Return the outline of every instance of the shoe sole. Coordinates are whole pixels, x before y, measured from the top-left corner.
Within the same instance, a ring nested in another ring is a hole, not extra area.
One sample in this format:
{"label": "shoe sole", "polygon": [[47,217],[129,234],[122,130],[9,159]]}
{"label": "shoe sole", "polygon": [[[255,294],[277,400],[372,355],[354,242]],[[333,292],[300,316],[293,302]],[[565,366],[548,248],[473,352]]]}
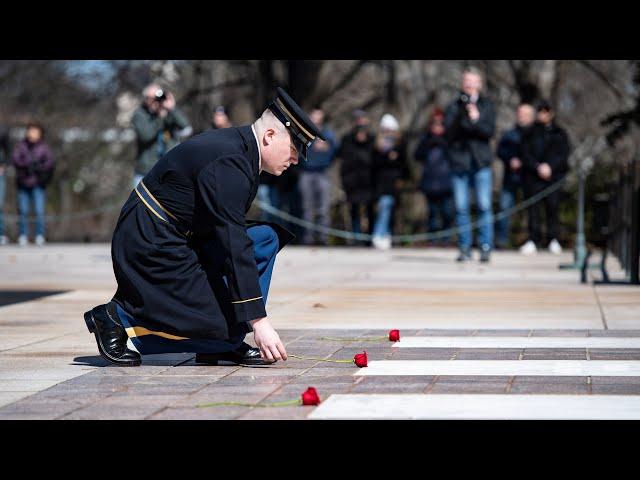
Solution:
{"label": "shoe sole", "polygon": [[128,367],[139,366],[142,364],[141,360],[125,361],[120,360],[110,356],[104,349],[100,338],[98,334],[98,330],[96,326],[95,321],[90,311],[84,313],[84,319],[87,327],[90,333],[94,334],[98,347],[98,349],[102,357],[109,361],[111,363],[120,366]]}
{"label": "shoe sole", "polygon": [[197,355],[194,361],[199,364],[204,364],[214,366],[234,366],[257,367],[267,367],[277,362],[266,362],[263,360],[257,360],[254,362],[250,361],[242,362],[237,362],[233,360],[223,359],[199,360],[197,360]]}

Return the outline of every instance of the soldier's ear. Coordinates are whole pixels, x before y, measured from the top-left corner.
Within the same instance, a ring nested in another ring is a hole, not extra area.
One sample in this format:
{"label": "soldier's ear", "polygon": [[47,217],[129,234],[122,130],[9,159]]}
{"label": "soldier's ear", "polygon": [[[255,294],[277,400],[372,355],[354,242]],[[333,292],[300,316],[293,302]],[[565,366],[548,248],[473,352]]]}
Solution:
{"label": "soldier's ear", "polygon": [[266,128],[263,134],[263,142],[267,145],[271,144],[274,140],[276,133],[275,129],[271,128]]}

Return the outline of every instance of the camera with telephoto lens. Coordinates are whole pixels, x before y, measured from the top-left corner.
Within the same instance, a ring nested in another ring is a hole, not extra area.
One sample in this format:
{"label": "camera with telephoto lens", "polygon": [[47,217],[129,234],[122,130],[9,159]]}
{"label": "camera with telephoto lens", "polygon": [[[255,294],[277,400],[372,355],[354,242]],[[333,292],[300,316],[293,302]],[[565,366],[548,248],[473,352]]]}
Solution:
{"label": "camera with telephoto lens", "polygon": [[163,102],[167,98],[166,96],[166,92],[162,89],[157,89],[154,95],[154,100],[159,102]]}
{"label": "camera with telephoto lens", "polygon": [[462,92],[459,98],[459,102],[460,102],[464,105],[466,105],[470,103],[470,96]]}

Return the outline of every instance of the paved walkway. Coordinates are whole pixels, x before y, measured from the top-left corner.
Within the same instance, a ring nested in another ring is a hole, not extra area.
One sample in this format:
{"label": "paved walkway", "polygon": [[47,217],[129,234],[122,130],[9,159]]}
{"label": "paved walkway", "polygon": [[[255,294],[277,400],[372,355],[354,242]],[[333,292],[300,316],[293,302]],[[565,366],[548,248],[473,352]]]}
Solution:
{"label": "paved walkway", "polygon": [[[0,339],[0,418],[240,418],[521,418],[544,418],[552,411],[564,418],[619,418],[640,418],[640,314],[640,289],[636,287],[580,285],[577,271],[556,269],[559,262],[569,262],[572,255],[523,257],[512,252],[496,252],[490,265],[454,263],[454,250],[428,249],[396,249],[386,252],[355,248],[320,248],[287,247],[277,261],[268,312],[291,354],[328,359],[351,359],[354,354],[366,349],[371,365],[363,370],[352,364],[294,359],[265,368],[195,366],[190,354],[146,356],[140,368],[108,367],[98,355],[93,337],[86,330],[81,316],[85,310],[110,298],[115,287],[108,245],[96,245],[49,245],[43,248],[1,247],[0,255]],[[197,407],[208,402],[230,401],[267,404],[296,398],[309,386],[315,386],[324,402],[318,407],[249,407],[243,406]],[[403,337],[398,344],[369,338],[384,335],[390,328],[399,328]],[[610,261],[612,276],[621,276],[614,261]],[[35,299],[33,291],[51,293]],[[499,395],[503,402],[493,401],[489,395]]]}

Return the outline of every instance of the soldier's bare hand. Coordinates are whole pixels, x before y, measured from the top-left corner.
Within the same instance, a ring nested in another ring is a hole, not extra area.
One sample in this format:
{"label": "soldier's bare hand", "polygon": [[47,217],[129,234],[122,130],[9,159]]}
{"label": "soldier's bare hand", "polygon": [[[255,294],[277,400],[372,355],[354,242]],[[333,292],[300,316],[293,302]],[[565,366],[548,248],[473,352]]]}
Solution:
{"label": "soldier's bare hand", "polygon": [[262,358],[270,361],[287,360],[286,350],[276,331],[275,331],[266,317],[252,321],[252,325],[254,332],[254,341],[260,350]]}

